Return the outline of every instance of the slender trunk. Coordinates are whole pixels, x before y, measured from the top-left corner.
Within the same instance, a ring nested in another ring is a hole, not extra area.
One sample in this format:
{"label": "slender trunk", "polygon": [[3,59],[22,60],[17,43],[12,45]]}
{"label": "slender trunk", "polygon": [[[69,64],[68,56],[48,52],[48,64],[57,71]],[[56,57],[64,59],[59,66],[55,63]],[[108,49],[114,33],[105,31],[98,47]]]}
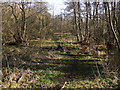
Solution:
{"label": "slender trunk", "polygon": [[[117,2],[116,8],[117,7],[116,11],[115,11],[117,15],[116,16],[117,24],[116,22],[117,28],[117,32],[118,30],[119,35],[120,36],[120,2]],[[120,38],[119,36],[119,38],[120,40]]]}
{"label": "slender trunk", "polygon": [[21,28],[21,34],[22,38],[21,36],[22,40],[23,41],[27,40],[25,39],[26,35],[25,22],[25,12],[24,8],[25,10],[24,2],[22,2],[22,7],[20,7],[20,8],[22,12],[21,13],[22,17]]}
{"label": "slender trunk", "polygon": [[80,39],[82,42],[82,38],[81,25],[81,21],[80,23],[81,19],[81,15],[80,6],[80,2],[78,2],[78,27],[80,35]]}
{"label": "slender trunk", "polygon": [[86,1],[86,21],[85,34],[85,40],[88,34],[88,3]]}
{"label": "slender trunk", "polygon": [[86,2],[86,23],[85,32],[85,36],[84,41],[88,41],[90,34],[89,25],[89,21],[90,9],[90,2]]}
{"label": "slender trunk", "polygon": [[78,29],[77,20],[76,11],[76,7],[75,2],[73,2],[74,10],[74,21],[75,25],[74,23],[75,27],[74,25],[76,31],[77,35],[76,35],[78,43],[80,41],[80,37]]}
{"label": "slender trunk", "polygon": [[119,40],[116,33],[111,19],[110,11],[109,7],[110,8],[108,3],[106,3],[108,9],[108,13],[109,17],[108,17],[111,30],[114,36],[118,49],[120,50],[120,47]]}

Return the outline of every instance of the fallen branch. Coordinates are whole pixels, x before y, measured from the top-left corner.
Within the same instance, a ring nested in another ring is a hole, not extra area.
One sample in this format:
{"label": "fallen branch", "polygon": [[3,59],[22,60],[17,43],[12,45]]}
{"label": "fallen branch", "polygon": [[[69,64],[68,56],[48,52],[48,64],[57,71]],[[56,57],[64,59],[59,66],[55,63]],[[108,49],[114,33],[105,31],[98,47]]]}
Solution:
{"label": "fallen branch", "polygon": [[60,90],[62,90],[65,86],[67,83],[66,81],[63,86],[62,86]]}

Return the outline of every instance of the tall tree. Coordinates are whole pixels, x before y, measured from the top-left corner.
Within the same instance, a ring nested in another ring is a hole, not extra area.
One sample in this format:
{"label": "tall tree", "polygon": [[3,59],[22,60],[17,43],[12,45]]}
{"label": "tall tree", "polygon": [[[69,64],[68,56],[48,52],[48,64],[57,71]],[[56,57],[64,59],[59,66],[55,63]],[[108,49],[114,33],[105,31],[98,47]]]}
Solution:
{"label": "tall tree", "polygon": [[118,37],[115,31],[115,29],[113,23],[111,19],[111,14],[109,4],[108,2],[104,3],[106,4],[108,11],[108,17],[110,28],[110,29],[112,32],[117,45],[117,46],[120,51],[120,45]]}

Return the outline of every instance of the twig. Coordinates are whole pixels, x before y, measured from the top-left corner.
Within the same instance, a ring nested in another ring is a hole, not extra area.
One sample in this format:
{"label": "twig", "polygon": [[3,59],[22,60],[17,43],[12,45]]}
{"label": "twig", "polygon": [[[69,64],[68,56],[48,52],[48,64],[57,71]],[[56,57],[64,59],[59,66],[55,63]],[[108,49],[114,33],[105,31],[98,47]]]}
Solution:
{"label": "twig", "polygon": [[63,86],[62,86],[60,90],[62,90],[65,86],[67,83],[66,81]]}
{"label": "twig", "polygon": [[96,62],[96,66],[99,77],[101,78],[101,76],[99,68]]}

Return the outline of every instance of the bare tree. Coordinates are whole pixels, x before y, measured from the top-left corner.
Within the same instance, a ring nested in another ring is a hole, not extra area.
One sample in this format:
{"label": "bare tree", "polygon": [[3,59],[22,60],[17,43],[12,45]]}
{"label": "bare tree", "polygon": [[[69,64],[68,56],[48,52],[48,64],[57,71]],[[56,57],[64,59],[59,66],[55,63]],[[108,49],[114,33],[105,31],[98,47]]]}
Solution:
{"label": "bare tree", "polygon": [[109,22],[109,24],[114,37],[118,48],[120,51],[120,46],[118,37],[115,31],[115,29],[113,25],[113,23],[111,19],[110,9],[109,4],[107,1],[106,3],[108,10],[108,14],[109,18],[108,16]]}

